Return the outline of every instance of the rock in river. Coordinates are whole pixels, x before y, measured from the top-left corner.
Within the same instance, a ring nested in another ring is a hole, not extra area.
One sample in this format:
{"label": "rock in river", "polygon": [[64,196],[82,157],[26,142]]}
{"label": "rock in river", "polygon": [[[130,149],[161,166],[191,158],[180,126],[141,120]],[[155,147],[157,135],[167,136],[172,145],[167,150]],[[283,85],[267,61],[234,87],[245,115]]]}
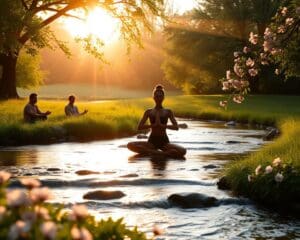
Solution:
{"label": "rock in river", "polygon": [[199,208],[217,206],[218,204],[218,200],[214,197],[213,197],[198,193],[191,193],[189,194],[173,194],[168,197],[168,201],[172,204],[176,206],[178,206],[182,208]]}
{"label": "rock in river", "polygon": [[95,174],[99,174],[99,172],[88,170],[79,170],[75,172],[77,175],[88,175]]}
{"label": "rock in river", "polygon": [[125,196],[126,196],[123,192],[119,191],[107,191],[97,190],[99,191],[94,191],[84,194],[83,198],[85,199],[94,200],[104,200],[119,199]]}

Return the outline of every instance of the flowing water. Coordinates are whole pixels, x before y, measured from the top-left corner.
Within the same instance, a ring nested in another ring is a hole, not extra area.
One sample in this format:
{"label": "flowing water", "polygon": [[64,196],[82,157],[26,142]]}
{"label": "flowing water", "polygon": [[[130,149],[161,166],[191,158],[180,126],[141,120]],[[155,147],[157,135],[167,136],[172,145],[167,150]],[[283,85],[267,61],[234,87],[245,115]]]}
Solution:
{"label": "flowing water", "polygon": [[[110,216],[116,219],[122,217],[128,226],[137,226],[151,237],[153,226],[161,228],[165,232],[158,239],[285,239],[300,239],[300,221],[295,219],[282,217],[254,204],[250,200],[233,196],[227,191],[222,191],[217,189],[216,183],[224,165],[230,161],[236,161],[244,155],[259,148],[265,143],[262,138],[266,131],[257,129],[250,129],[246,126],[225,127],[223,122],[202,122],[180,119],[188,124],[189,128],[178,131],[169,131],[169,136],[172,142],[186,147],[188,151],[185,160],[166,160],[159,158],[136,157],[125,148],[127,141],[136,141],[136,137],[105,141],[100,141],[85,143],[63,143],[44,146],[29,146],[0,148],[0,169],[10,171],[16,176],[32,176],[40,178],[44,185],[50,187],[54,195],[53,202],[57,202],[69,204],[78,203],[85,203],[92,212],[99,218],[106,218]],[[174,193],[181,194],[199,193],[205,196],[212,196],[218,199],[216,206],[210,207],[181,208],[168,201],[168,197]],[[122,191],[126,196],[116,200],[84,200],[83,196],[86,192],[100,190],[110,191],[115,190]],[[90,175],[80,176],[75,173],[79,170],[92,170],[100,173]]]}

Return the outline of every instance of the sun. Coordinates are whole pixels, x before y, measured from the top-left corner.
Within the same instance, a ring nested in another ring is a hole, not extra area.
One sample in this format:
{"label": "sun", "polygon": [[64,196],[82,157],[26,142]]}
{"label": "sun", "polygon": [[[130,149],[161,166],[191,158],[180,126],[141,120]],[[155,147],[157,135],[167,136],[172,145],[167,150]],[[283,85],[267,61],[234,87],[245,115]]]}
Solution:
{"label": "sun", "polygon": [[69,18],[64,21],[65,28],[68,30],[73,37],[84,37],[90,34],[100,38],[102,40],[107,44],[115,41],[119,38],[120,32],[120,25],[118,20],[114,18],[110,15],[104,10],[100,8],[96,8],[91,11],[85,19],[86,20],[71,19]]}

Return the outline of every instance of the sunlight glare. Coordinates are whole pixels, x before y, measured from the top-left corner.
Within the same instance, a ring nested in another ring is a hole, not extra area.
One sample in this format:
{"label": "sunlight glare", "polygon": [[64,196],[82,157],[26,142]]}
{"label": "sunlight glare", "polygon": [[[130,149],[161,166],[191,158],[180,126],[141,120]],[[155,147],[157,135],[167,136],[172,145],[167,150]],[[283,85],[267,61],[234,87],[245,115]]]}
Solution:
{"label": "sunlight glare", "polygon": [[106,11],[100,8],[97,8],[89,13],[85,21],[74,19],[66,19],[64,24],[66,29],[68,30],[73,37],[84,37],[90,34],[100,38],[102,40],[107,44],[116,41],[119,37],[120,33],[120,29],[118,20],[109,15]]}

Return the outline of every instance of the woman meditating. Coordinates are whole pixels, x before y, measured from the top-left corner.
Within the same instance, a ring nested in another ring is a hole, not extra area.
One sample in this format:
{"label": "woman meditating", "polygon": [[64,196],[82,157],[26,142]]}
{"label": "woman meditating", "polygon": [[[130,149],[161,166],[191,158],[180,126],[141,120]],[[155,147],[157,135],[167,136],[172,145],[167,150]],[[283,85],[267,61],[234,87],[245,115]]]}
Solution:
{"label": "woman meditating", "polygon": [[[155,155],[159,154],[165,156],[178,158],[183,157],[186,153],[186,149],[180,146],[170,143],[165,129],[177,130],[179,129],[178,125],[173,113],[170,109],[165,109],[162,105],[164,98],[165,94],[163,86],[157,85],[153,92],[153,98],[155,102],[155,108],[146,110],[138,126],[138,130],[151,129],[151,133],[148,139],[148,142],[139,141],[137,142],[131,142],[127,144],[128,149],[132,151],[140,154]],[[168,120],[169,118],[172,124],[168,125]],[[146,123],[149,117],[150,125]]]}

